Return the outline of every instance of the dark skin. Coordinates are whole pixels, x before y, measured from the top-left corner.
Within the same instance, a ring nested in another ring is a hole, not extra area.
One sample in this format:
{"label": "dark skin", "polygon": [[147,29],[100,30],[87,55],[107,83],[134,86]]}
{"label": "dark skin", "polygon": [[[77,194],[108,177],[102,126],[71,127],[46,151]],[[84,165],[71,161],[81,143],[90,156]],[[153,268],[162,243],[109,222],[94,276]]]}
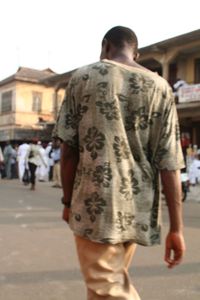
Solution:
{"label": "dark skin", "polygon": [[117,48],[111,43],[105,39],[104,39],[102,43],[102,48],[101,50],[100,59],[106,59],[115,61],[129,66],[141,68],[147,70],[143,66],[139,65],[136,61],[138,59],[139,55],[139,54],[135,48],[135,46],[130,46],[129,44],[125,44],[123,49],[119,49]]}
{"label": "dark skin", "polygon": [[[63,190],[64,202],[66,203],[70,203],[71,201],[75,176],[76,175],[76,171],[79,159],[79,155],[77,151],[70,147],[65,143],[64,142],[61,146],[61,177]],[[70,210],[71,209],[66,206],[64,206],[63,213],[63,220],[67,222],[68,224]]]}
{"label": "dark skin", "polygon": [[182,206],[182,194],[180,174],[180,170],[172,171],[162,170],[160,173],[164,191],[168,207],[169,215],[169,220],[170,226],[169,231],[166,237],[165,246],[165,260],[169,268],[172,268],[177,265],[181,263],[185,250],[185,244],[183,234]]}
{"label": "dark skin", "polygon": [[[168,268],[172,268],[181,263],[185,250],[185,243],[183,233],[182,208],[181,189],[180,171],[178,170],[171,171],[165,170],[161,170],[160,173],[168,208],[170,227],[165,242],[165,256],[164,258],[167,264]],[[74,180],[78,163],[78,153],[64,143],[62,146],[61,163],[61,175],[64,194],[64,198],[66,203],[71,201]],[[102,43],[102,48],[100,58],[105,59],[112,60],[125,65],[145,69],[136,62],[138,55],[137,51],[133,45],[125,44],[123,48],[119,49],[113,45],[108,41],[104,39]],[[63,212],[63,218],[67,223],[69,220],[70,209],[64,206]]]}

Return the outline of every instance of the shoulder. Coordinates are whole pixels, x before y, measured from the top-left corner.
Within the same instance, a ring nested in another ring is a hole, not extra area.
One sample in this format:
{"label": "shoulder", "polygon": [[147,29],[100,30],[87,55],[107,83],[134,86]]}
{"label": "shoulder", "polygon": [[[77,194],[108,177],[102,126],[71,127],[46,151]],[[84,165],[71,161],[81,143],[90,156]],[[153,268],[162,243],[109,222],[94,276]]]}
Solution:
{"label": "shoulder", "polygon": [[155,73],[151,71],[144,71],[143,75],[145,79],[145,80],[150,81],[154,84],[152,84],[155,94],[156,93],[162,98],[170,99],[170,101],[174,98],[172,89],[167,80],[162,77],[156,73]]}
{"label": "shoulder", "polygon": [[169,84],[166,79],[165,79],[158,74],[159,73],[153,72],[152,71],[145,68],[140,68],[138,72],[145,78],[153,81],[155,85],[156,86],[161,89],[165,90],[166,89],[171,89],[170,85]]}
{"label": "shoulder", "polygon": [[92,72],[97,72],[103,68],[105,69],[111,65],[103,61],[98,61],[96,62],[95,62],[91,64],[86,65],[77,69],[73,74],[71,78],[72,80],[81,76],[83,76],[82,80],[83,79],[84,80],[85,79],[86,81],[87,77],[84,77],[86,75]]}

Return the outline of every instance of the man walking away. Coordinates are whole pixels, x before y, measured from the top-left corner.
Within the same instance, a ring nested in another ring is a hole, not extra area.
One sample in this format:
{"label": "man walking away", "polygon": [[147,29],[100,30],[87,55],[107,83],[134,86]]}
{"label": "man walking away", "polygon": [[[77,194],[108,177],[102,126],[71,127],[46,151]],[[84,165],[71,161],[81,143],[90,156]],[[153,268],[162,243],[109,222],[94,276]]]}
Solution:
{"label": "man walking away", "polygon": [[83,67],[74,73],[69,83],[56,126],[54,135],[62,139],[61,171],[64,196],[63,201],[64,206],[63,218],[74,232],[80,264],[87,287],[89,300],[111,299],[130,300],[138,300],[140,297],[131,283],[128,273],[128,268],[135,250],[136,244],[147,246],[159,244],[161,227],[160,213],[161,207],[159,178],[161,177],[168,206],[170,225],[165,244],[165,260],[169,268],[173,268],[181,262],[185,248],[183,233],[181,198],[180,169],[184,167],[184,162],[181,147],[177,114],[172,91],[167,82],[162,78],[141,66],[134,61],[138,58],[137,45],[137,38],[134,32],[128,28],[117,26],[108,31],[104,37],[102,43],[101,60],[96,63]]}

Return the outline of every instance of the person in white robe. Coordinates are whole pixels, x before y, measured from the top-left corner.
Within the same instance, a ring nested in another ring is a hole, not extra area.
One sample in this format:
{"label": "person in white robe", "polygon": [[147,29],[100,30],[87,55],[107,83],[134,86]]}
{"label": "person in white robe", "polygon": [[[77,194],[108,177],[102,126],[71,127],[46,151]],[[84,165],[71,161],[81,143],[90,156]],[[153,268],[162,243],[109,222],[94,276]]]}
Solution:
{"label": "person in white robe", "polygon": [[29,144],[26,142],[25,142],[20,145],[19,146],[17,152],[17,156],[18,166],[19,178],[21,182],[24,174],[25,168],[25,162],[26,164],[25,159],[26,155],[29,148]]}
{"label": "person in white robe", "polygon": [[3,152],[0,146],[0,178],[4,177],[3,176],[3,167],[4,159]]}
{"label": "person in white robe", "polygon": [[200,161],[196,155],[190,167],[189,172],[189,177],[190,183],[193,187],[194,186],[198,183],[200,182]]}
{"label": "person in white robe", "polygon": [[49,181],[52,181],[53,179],[53,171],[54,161],[52,157],[52,150],[53,152],[52,146],[52,142],[49,142],[45,150],[46,152],[46,154],[48,158],[48,167]]}
{"label": "person in white robe", "polygon": [[42,163],[37,167],[36,174],[37,179],[42,182],[45,181],[45,182],[48,181],[48,157],[46,152],[45,149],[40,141],[39,140],[38,144],[40,148],[39,149],[41,155],[45,164],[42,164]]}

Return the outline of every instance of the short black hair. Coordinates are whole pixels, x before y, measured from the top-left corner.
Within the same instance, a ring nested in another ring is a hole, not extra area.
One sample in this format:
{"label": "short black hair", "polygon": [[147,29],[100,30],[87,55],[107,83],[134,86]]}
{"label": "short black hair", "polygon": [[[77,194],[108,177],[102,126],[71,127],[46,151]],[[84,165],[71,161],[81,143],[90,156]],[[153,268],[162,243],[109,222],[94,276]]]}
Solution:
{"label": "short black hair", "polygon": [[[105,34],[103,40],[105,39],[109,41],[116,47],[120,49],[124,48],[125,44],[126,43],[127,43],[136,50],[138,49],[138,40],[136,34],[129,28],[121,26],[116,26],[112,28]],[[103,41],[102,42],[103,44]]]}

